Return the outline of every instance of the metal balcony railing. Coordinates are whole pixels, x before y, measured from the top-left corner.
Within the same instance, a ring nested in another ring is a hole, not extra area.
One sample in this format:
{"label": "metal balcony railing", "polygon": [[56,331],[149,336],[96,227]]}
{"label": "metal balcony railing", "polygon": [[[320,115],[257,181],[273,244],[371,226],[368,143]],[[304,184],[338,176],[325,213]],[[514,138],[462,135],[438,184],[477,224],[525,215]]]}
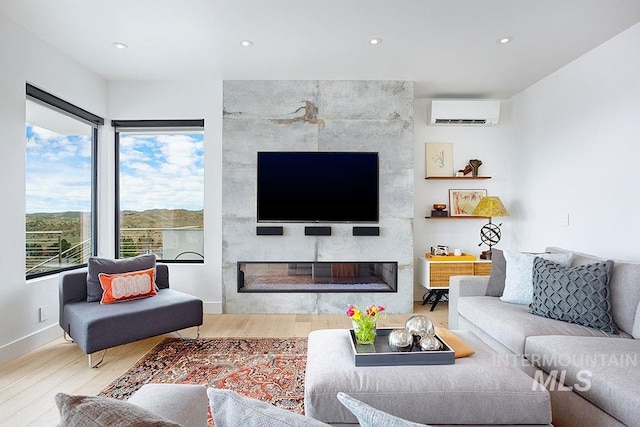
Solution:
{"label": "metal balcony railing", "polygon": [[62,243],[67,241],[62,238],[64,231],[31,231],[26,233],[26,275],[28,276],[43,273],[86,263],[88,258],[91,254],[91,239],[86,239],[67,247]]}
{"label": "metal balcony railing", "polygon": [[[120,230],[120,258],[126,258],[144,254],[154,254],[161,260],[193,259],[198,260],[203,260],[202,250],[203,228],[194,226],[192,227],[130,228],[124,228]],[[69,245],[63,237],[66,231],[27,231],[26,236],[26,275],[31,276],[75,266],[85,264],[91,254],[91,239],[86,239],[74,244]],[[164,241],[165,231],[197,231],[195,242],[172,242],[168,246]]]}
{"label": "metal balcony railing", "polygon": [[[132,257],[143,254],[155,254],[160,260],[174,260],[179,258],[183,254],[188,254],[192,258],[199,259],[203,259],[202,250],[202,240],[203,228],[195,226],[189,226],[185,227],[169,227],[147,228],[124,228],[120,230],[120,258]],[[194,231],[199,232],[199,243],[195,249],[191,246],[181,247],[174,242],[169,245],[164,241],[165,231]]]}

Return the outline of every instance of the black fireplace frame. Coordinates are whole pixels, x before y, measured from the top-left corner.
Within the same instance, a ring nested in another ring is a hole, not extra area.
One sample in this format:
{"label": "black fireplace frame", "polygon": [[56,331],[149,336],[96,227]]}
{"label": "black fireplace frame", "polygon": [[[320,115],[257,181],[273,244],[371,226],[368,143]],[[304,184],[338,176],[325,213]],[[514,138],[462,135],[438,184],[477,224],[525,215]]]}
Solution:
{"label": "black fireplace frame", "polygon": [[[238,293],[398,293],[398,271],[399,267],[397,261],[239,261],[236,263],[237,281],[237,287]],[[358,264],[358,271],[361,265],[372,264],[381,264],[383,269],[385,264],[391,264],[394,270],[391,272],[393,284],[389,284],[385,279],[384,283],[386,286],[379,284],[374,288],[372,284],[360,284],[356,283],[338,284],[344,288],[329,287],[333,284],[319,283],[309,284],[309,286],[313,285],[313,288],[296,289],[291,287],[284,289],[249,289],[245,286],[245,273],[242,269],[242,266],[248,264],[289,264],[288,269],[293,265],[311,265],[314,269],[316,265],[324,267],[335,265]]]}

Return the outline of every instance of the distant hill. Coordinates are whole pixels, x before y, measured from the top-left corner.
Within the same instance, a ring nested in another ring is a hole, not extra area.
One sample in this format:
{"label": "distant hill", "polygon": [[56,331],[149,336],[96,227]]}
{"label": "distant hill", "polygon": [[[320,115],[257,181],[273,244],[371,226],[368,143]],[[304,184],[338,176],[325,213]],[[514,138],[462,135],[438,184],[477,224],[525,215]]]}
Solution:
{"label": "distant hill", "polygon": [[132,211],[122,211],[120,228],[172,228],[194,226],[203,227],[203,210],[193,211],[181,209],[175,209],[171,210],[165,209],[154,209],[140,212]]}
{"label": "distant hill", "polygon": [[[181,209],[154,209],[140,212],[132,211],[124,211],[121,216],[121,228],[170,228],[194,226],[203,227],[203,210],[193,211]],[[80,240],[83,223],[88,227],[89,223],[88,212],[59,212],[57,213],[35,213],[26,215],[26,231],[62,231],[62,237],[72,243]]]}

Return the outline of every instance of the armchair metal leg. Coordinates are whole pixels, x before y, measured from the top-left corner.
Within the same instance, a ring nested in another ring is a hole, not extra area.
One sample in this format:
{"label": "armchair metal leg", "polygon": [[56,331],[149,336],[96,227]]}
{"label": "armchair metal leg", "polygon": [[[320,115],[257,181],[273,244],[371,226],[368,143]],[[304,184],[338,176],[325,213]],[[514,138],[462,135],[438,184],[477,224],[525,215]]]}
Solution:
{"label": "armchair metal leg", "polygon": [[91,368],[97,368],[103,361],[107,351],[107,349],[106,348],[103,352],[101,357],[99,361],[94,365],[92,362],[92,354],[88,354],[88,360],[90,369]]}
{"label": "armchair metal leg", "polygon": [[[200,326],[195,327],[197,328],[196,333],[196,337],[193,339],[198,339],[200,335]],[[175,331],[175,332],[178,336],[180,338],[183,340],[187,339],[178,331]]]}

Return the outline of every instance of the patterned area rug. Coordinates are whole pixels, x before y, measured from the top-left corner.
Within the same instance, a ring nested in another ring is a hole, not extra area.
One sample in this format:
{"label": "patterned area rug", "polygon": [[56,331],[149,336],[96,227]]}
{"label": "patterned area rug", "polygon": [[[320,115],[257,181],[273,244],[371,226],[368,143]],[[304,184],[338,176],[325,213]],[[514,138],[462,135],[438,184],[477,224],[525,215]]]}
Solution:
{"label": "patterned area rug", "polygon": [[202,384],[218,388],[231,389],[243,395],[271,403],[282,408],[303,414],[304,378],[306,363],[307,338],[206,338],[187,340],[176,338],[167,338],[158,344],[128,371],[101,392],[99,396],[126,399],[146,383],[179,383]]}

